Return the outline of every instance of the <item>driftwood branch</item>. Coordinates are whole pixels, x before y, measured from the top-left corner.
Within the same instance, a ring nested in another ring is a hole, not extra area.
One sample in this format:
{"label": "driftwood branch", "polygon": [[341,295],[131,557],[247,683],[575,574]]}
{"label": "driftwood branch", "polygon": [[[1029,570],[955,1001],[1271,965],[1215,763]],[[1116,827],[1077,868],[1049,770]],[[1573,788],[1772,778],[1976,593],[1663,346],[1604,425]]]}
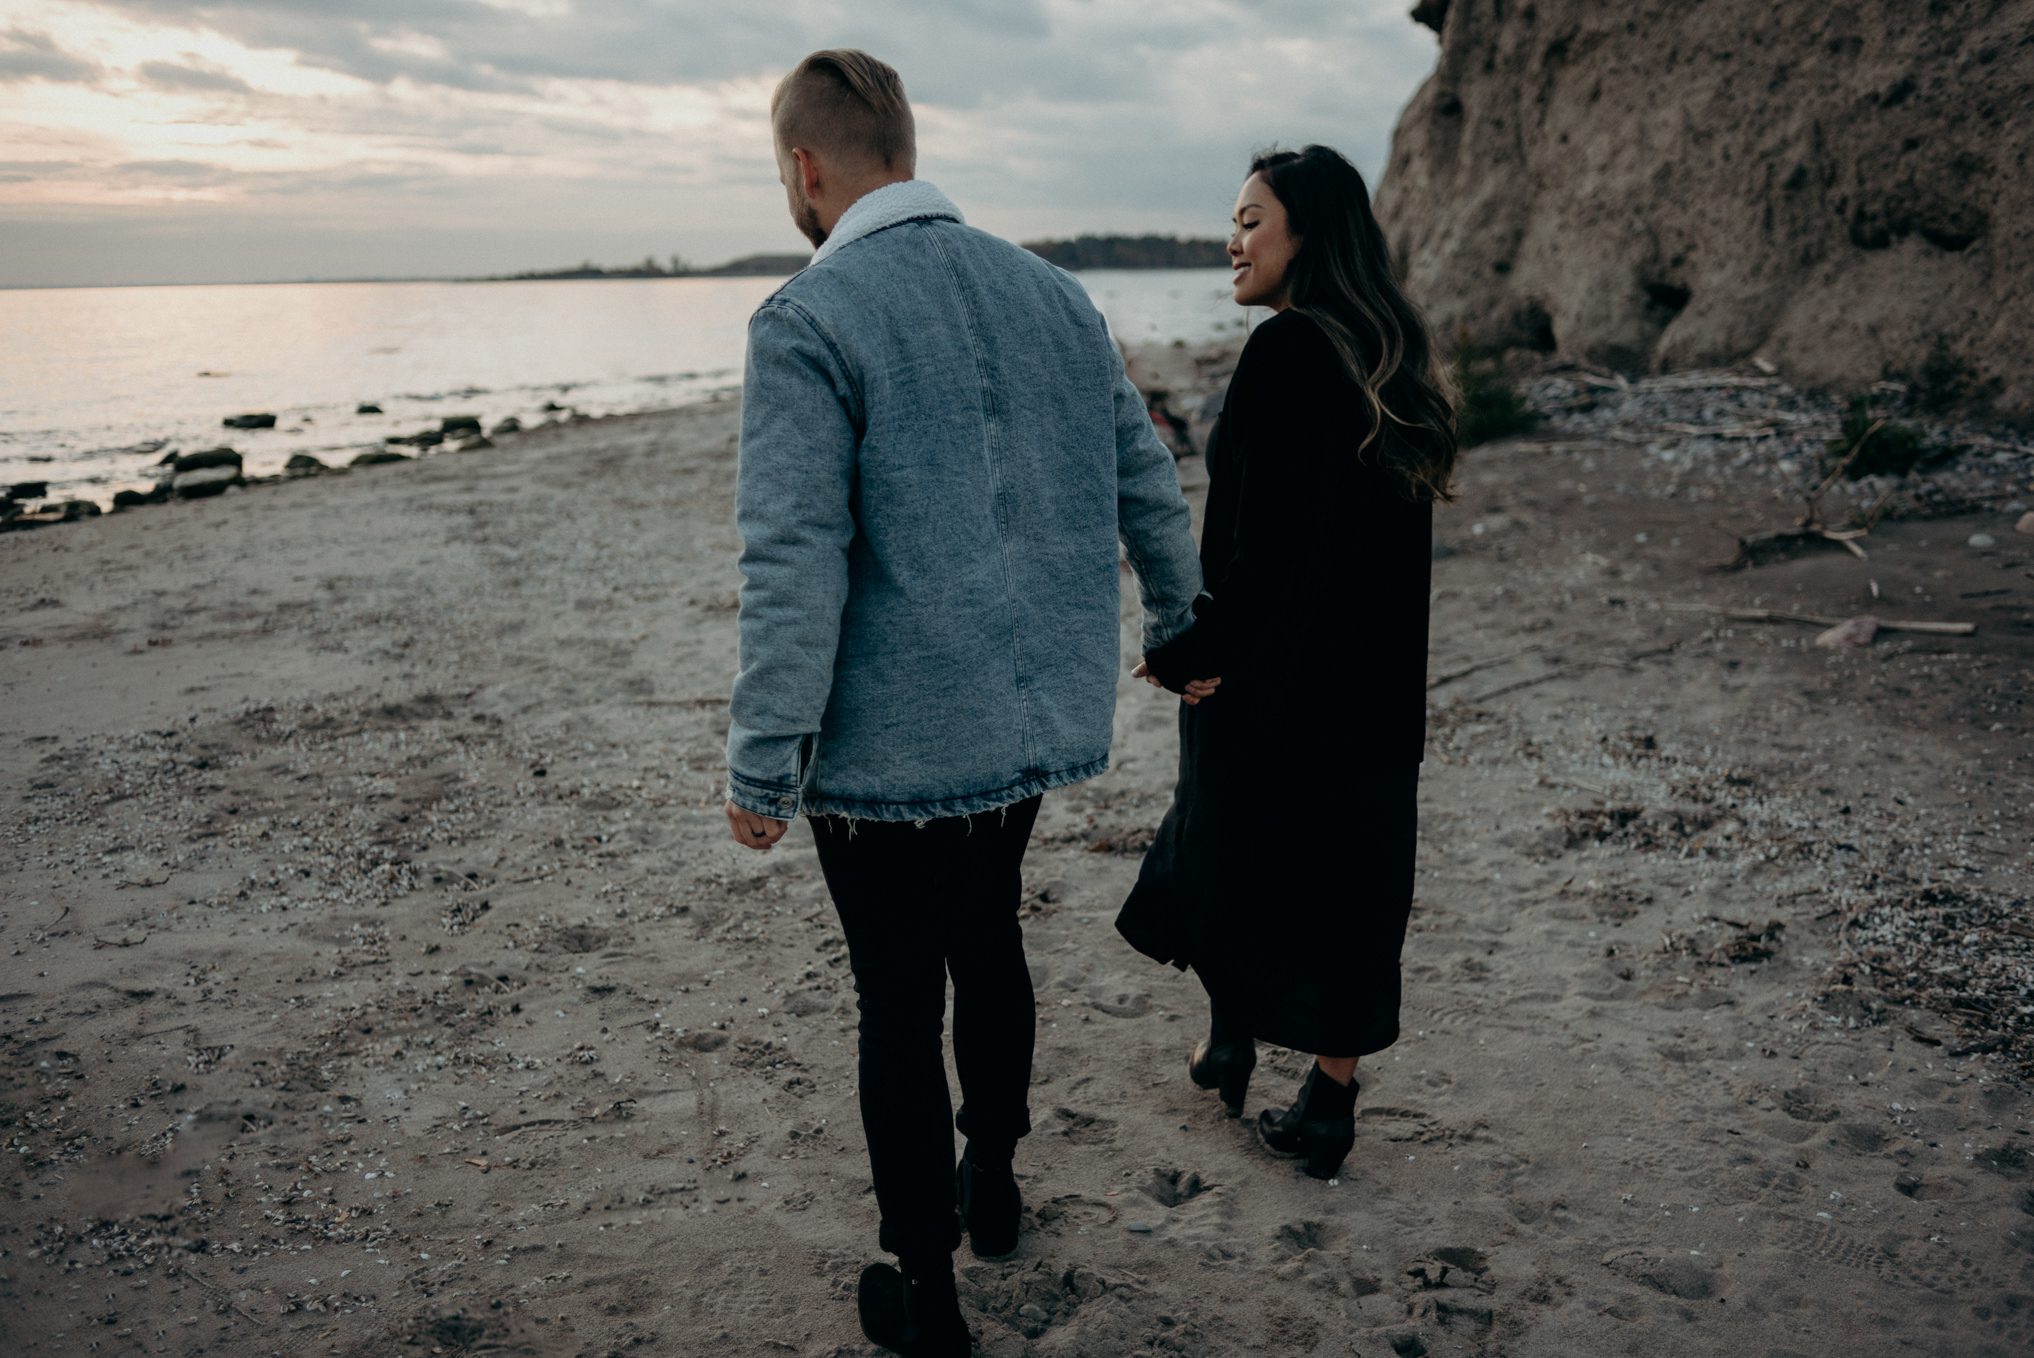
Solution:
{"label": "driftwood branch", "polygon": [[[1732,608],[1692,603],[1669,603],[1664,606],[1671,611],[1709,613],[1738,621],[1769,622],[1789,622],[1825,628],[1841,625],[1849,619],[1765,609]],[[1975,634],[1976,624],[1964,622],[1900,621],[1878,620],[1878,631],[1958,636]]]}
{"label": "driftwood branch", "polygon": [[1822,522],[1819,501],[1850,468],[1872,437],[1885,427],[1887,421],[1882,418],[1872,423],[1851,445],[1844,455],[1807,497],[1804,514],[1793,527],[1737,536],[1738,548],[1732,559],[1717,566],[1718,570],[1737,570],[1751,564],[1758,548],[1793,541],[1817,539],[1835,542],[1860,560],[1868,560],[1868,553],[1854,540],[1868,535],[1889,502],[1890,495],[1882,495],[1867,512],[1864,526],[1847,529],[1831,529]]}

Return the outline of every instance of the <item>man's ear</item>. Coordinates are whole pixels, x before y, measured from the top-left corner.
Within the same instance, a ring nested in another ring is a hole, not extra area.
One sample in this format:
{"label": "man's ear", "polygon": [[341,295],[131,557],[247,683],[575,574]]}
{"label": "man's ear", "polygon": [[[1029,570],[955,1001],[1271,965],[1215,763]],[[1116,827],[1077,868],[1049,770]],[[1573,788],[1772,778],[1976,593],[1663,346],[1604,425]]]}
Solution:
{"label": "man's ear", "polygon": [[797,165],[803,195],[808,200],[817,199],[823,176],[821,164],[805,148],[793,148],[790,153]]}

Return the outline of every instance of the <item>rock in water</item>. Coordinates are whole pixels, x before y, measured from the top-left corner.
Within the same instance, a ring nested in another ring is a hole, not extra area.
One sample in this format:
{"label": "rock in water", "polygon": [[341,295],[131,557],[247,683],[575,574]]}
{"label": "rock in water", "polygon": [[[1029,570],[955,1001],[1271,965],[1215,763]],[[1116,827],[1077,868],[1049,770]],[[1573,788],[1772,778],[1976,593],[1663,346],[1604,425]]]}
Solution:
{"label": "rock in water", "polygon": [[274,428],[278,419],[273,413],[250,413],[225,418],[222,423],[227,428],[252,429]]}
{"label": "rock in water", "polygon": [[410,456],[385,449],[365,451],[357,455],[348,464],[354,467],[369,466],[408,460],[412,460]]}
{"label": "rock in water", "polygon": [[48,481],[16,483],[8,487],[5,498],[9,502],[23,500],[40,499],[48,495]]}
{"label": "rock in water", "polygon": [[208,466],[177,473],[170,484],[177,498],[190,499],[219,494],[241,482],[241,471],[237,464],[229,466]]}
{"label": "rock in water", "polygon": [[480,435],[482,431],[481,421],[478,416],[467,415],[445,416],[441,422],[440,432],[447,436],[462,434]]}
{"label": "rock in water", "polygon": [[522,427],[519,418],[510,416],[497,423],[490,432],[491,437],[498,437],[509,434],[520,432]]}
{"label": "rock in water", "polygon": [[1593,360],[1626,371],[1675,370],[1763,356],[1794,380],[1849,391],[1900,375],[1925,408],[1988,404],[2008,418],[2034,417],[2034,327],[2024,324],[2025,299],[2034,289],[2034,251],[2015,244],[2018,225],[2034,217],[2034,178],[2020,167],[2034,145],[2034,119],[2011,115],[2034,97],[2034,10],[1987,0],[1876,0],[1805,8],[1742,0],[1648,7],[1645,19],[1595,0],[1541,0],[1519,6],[1430,0],[1419,11],[1442,32],[1438,67],[1402,113],[1377,198],[1378,214],[1410,287],[1445,336],[1464,326],[1481,348],[1521,346]]}
{"label": "rock in water", "polygon": [[243,462],[240,453],[229,447],[220,447],[178,456],[171,463],[174,473],[181,474],[202,469],[231,467],[237,475],[242,469]]}
{"label": "rock in water", "polygon": [[331,470],[326,464],[312,455],[300,453],[291,456],[284,465],[284,474],[292,478],[316,475]]}
{"label": "rock in water", "polygon": [[382,414],[383,410],[378,404],[370,403],[362,403],[356,406],[356,415],[375,415]]}
{"label": "rock in water", "polygon": [[454,451],[462,453],[471,452],[492,448],[496,446],[486,435],[477,435],[466,439],[455,446]]}
{"label": "rock in water", "polygon": [[169,490],[159,484],[153,491],[145,492],[129,489],[116,492],[112,500],[112,506],[115,511],[119,511],[147,505],[163,503],[169,498]]}

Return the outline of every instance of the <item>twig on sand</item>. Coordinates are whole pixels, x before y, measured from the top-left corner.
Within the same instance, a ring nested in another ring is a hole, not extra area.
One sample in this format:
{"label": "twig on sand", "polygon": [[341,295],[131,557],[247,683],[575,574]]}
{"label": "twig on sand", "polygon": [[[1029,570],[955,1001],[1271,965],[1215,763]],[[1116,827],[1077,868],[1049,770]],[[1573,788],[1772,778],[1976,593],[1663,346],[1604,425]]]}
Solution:
{"label": "twig on sand", "polygon": [[706,707],[726,705],[730,700],[725,697],[697,697],[693,698],[660,700],[656,699],[637,699],[635,705],[649,707]]}
{"label": "twig on sand", "polygon": [[147,1038],[194,1027],[194,1022],[186,1022],[160,1029],[136,1034],[130,1041],[137,1041]]}
{"label": "twig on sand", "polygon": [[1481,661],[1446,672],[1429,679],[1426,685],[1428,691],[1486,669],[1505,664],[1544,649],[1544,644],[1534,644],[1511,654]]}
{"label": "twig on sand", "polygon": [[1472,705],[1477,704],[1552,680],[1581,674],[1594,669],[1605,667],[1615,662],[1590,661],[1556,668],[1540,675],[1511,683],[1469,700]]}
{"label": "twig on sand", "polygon": [[147,888],[159,886],[166,884],[173,874],[173,870],[166,873],[161,879],[153,881],[145,880],[123,880],[117,883],[115,889],[138,888]]}
{"label": "twig on sand", "polygon": [[1575,676],[1601,668],[1635,669],[1638,660],[1670,653],[1676,649],[1675,644],[1630,655],[1609,657],[1597,660],[1583,661],[1561,666],[1536,676],[1514,682],[1469,700],[1470,705],[1477,704],[1520,690],[1557,679]]}
{"label": "twig on sand", "polygon": [[1872,423],[1853,443],[1806,499],[1805,512],[1793,527],[1738,536],[1738,550],[1732,559],[1716,566],[1717,570],[1736,570],[1752,564],[1755,548],[1792,540],[1821,539],[1837,543],[1860,560],[1869,560],[1867,552],[1854,540],[1868,535],[1888,500],[1883,494],[1868,511],[1864,526],[1846,529],[1830,529],[1821,519],[1819,504],[1821,497],[1845,474],[1873,436],[1886,426],[1883,418]]}
{"label": "twig on sand", "polygon": [[40,932],[45,932],[64,920],[71,912],[71,907],[65,905],[57,917],[41,928]]}
{"label": "twig on sand", "polygon": [[141,939],[129,939],[123,935],[119,940],[103,940],[94,933],[92,946],[94,950],[110,947],[124,948],[138,946],[146,942],[148,935],[144,934]]}
{"label": "twig on sand", "polygon": [[[1669,603],[1664,606],[1670,611],[1711,613],[1737,621],[1773,622],[1789,622],[1825,628],[1841,625],[1849,619],[1762,609],[1732,608],[1696,603]],[[1976,624],[1964,622],[1892,621],[1880,619],[1877,625],[1879,631],[1961,636],[1975,634]]]}

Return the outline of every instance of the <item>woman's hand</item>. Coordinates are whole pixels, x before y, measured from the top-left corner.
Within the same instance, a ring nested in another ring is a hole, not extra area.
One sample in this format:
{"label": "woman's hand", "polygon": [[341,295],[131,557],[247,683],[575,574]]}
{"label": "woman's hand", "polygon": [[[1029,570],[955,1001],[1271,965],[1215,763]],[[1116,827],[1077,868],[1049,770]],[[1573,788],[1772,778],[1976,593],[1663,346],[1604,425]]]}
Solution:
{"label": "woman's hand", "polygon": [[[1191,706],[1198,704],[1200,700],[1212,695],[1222,682],[1220,677],[1189,681],[1181,695],[1182,701]],[[1146,662],[1140,661],[1132,670],[1133,677],[1143,678],[1151,686],[1164,688],[1163,683],[1151,673]]]}

